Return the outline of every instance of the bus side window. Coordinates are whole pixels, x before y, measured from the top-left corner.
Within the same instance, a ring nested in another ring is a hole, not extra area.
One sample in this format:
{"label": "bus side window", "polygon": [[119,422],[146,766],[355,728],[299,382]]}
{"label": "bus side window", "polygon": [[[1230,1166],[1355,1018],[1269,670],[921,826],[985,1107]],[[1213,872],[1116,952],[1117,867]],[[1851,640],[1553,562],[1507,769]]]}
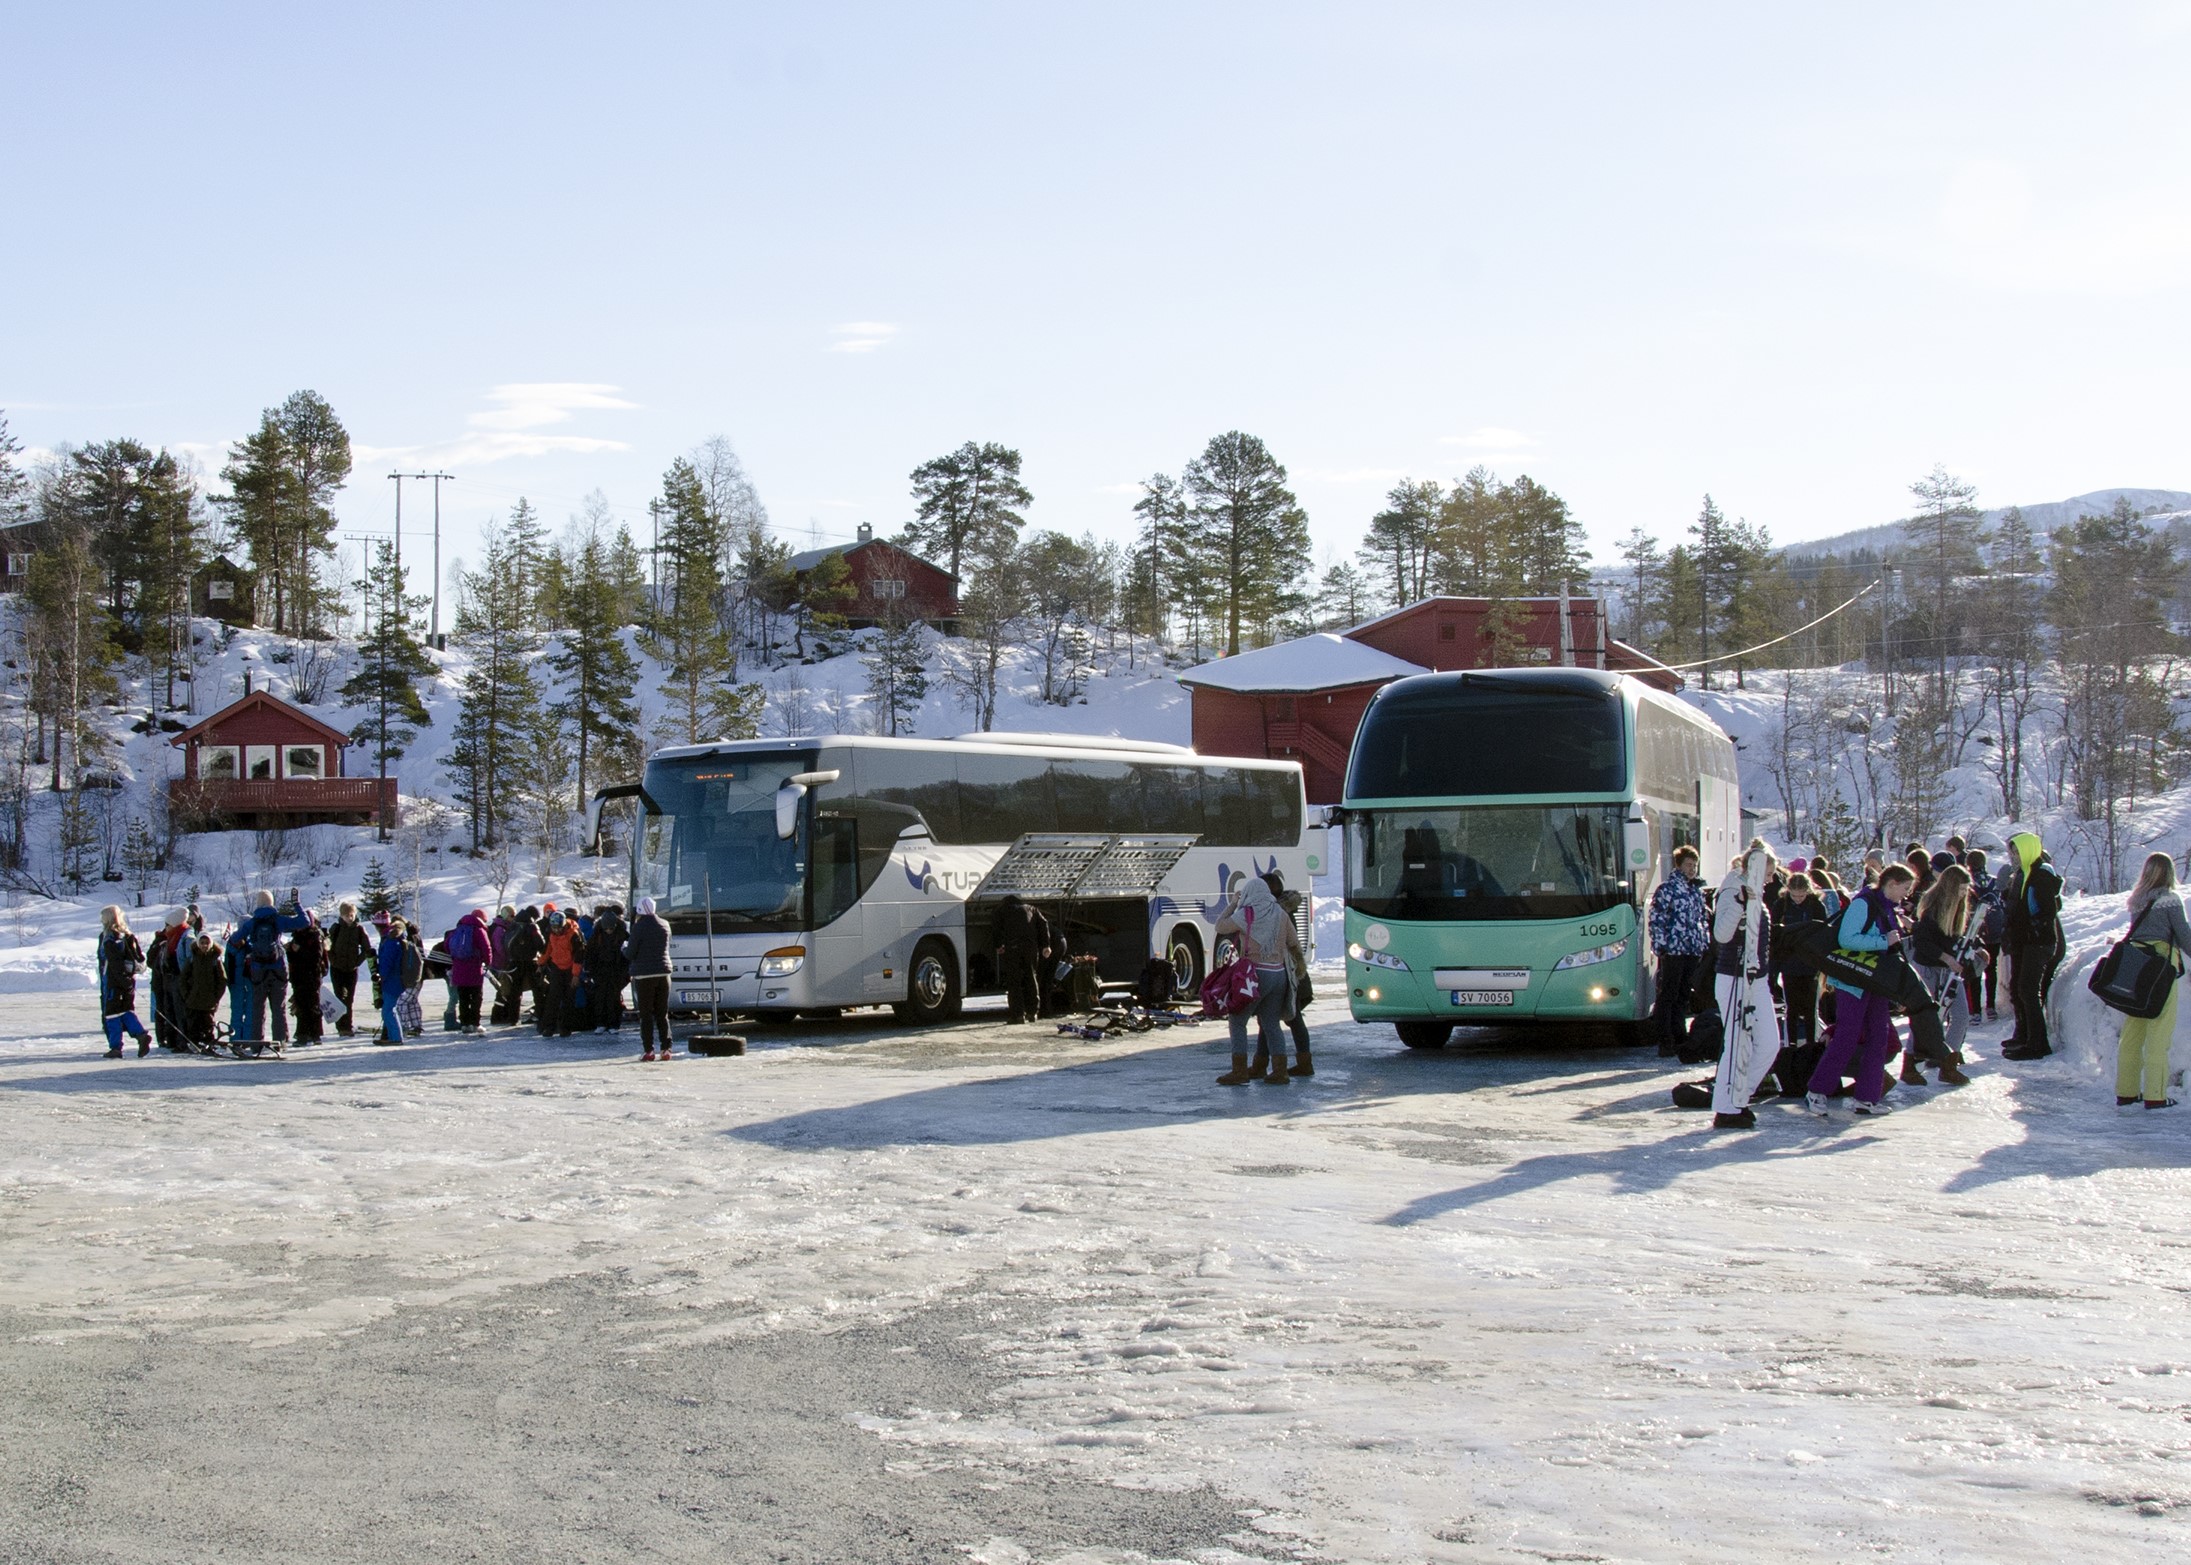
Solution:
{"label": "bus side window", "polygon": [[1244,774],[1237,771],[1211,770],[1203,776],[1204,837],[1205,843],[1227,846],[1246,846],[1256,841]]}
{"label": "bus side window", "polygon": [[1176,766],[1136,764],[1142,786],[1144,829],[1153,834],[1202,836],[1206,830],[1202,800],[1202,774],[1198,768]]}
{"label": "bus side window", "polygon": [[836,809],[826,808],[816,813],[810,857],[810,877],[813,927],[820,928],[834,921],[857,902],[860,890],[857,823],[849,813],[836,813]]}
{"label": "bus side window", "polygon": [[958,758],[962,828],[968,841],[1010,843],[1029,832],[1050,833],[1058,829],[1048,761],[1040,757],[971,755]]}

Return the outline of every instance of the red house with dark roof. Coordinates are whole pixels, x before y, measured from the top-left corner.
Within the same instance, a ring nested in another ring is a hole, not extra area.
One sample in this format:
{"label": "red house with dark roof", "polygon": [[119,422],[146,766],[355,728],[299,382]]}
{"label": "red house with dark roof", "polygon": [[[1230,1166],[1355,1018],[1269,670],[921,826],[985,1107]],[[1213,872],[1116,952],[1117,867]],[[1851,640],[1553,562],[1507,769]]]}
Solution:
{"label": "red house with dark roof", "polygon": [[220,826],[265,827],[318,823],[396,824],[397,786],[394,778],[343,776],[343,754],[350,737],[301,709],[263,690],[248,691],[242,698],[173,737],[170,743],[184,751],[184,773],[169,781],[170,811],[179,819]]}
{"label": "red house with dark roof", "polygon": [[958,578],[898,545],[873,538],[871,525],[862,523],[854,544],[813,550],[793,556],[788,563],[795,575],[802,578],[832,554],[842,557],[855,592],[852,600],[840,611],[854,628],[885,622],[920,619],[947,631],[955,625],[960,611],[956,594]]}
{"label": "red house with dark roof", "polygon": [[1435,597],[1412,604],[1338,635],[1323,632],[1206,663],[1178,675],[1191,692],[1192,747],[1205,754],[1299,760],[1310,803],[1338,803],[1354,735],[1371,697],[1387,682],[1416,673],[1496,666],[1577,666],[1629,673],[1668,691],[1681,688],[1680,676],[1647,655],[1610,637],[1601,601],[1586,597],[1505,599]]}

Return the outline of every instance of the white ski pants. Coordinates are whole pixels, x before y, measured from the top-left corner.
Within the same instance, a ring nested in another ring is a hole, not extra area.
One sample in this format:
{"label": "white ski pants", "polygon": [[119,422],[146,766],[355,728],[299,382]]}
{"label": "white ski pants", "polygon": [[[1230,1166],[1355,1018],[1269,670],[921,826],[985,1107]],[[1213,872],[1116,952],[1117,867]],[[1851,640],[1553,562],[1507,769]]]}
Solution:
{"label": "white ski pants", "polygon": [[1753,1093],[1774,1064],[1781,1045],[1780,1028],[1767,979],[1761,975],[1751,981],[1737,975],[1720,974],[1715,981],[1724,1031],[1724,1045],[1715,1080],[1713,1103],[1715,1114],[1736,1114],[1748,1107]]}

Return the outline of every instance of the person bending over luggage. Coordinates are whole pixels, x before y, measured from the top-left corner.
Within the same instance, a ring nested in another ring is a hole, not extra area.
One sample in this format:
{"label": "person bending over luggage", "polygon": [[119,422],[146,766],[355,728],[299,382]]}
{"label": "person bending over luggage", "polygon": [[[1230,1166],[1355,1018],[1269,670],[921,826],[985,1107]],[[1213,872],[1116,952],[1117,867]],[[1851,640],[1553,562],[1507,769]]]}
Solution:
{"label": "person bending over luggage", "polygon": [[[1885,1114],[1886,1064],[1898,1045],[1891,1017],[1891,1001],[1884,995],[1864,992],[1836,979],[1829,980],[1836,993],[1836,1014],[1827,1045],[1807,1088],[1806,1105],[1822,1117],[1830,1112],[1830,1098],[1854,1058],[1856,1065],[1853,1109],[1860,1117]],[[1859,953],[1885,953],[1904,941],[1902,913],[1915,885],[1915,872],[1905,863],[1884,864],[1876,886],[1868,886],[1852,898],[1839,923],[1837,939],[1842,950]]]}
{"label": "person bending over luggage", "polygon": [[1000,975],[1006,991],[1009,1023],[1040,1021],[1044,986],[1040,964],[1052,954],[1054,937],[1048,918],[1015,893],[1001,899],[994,921]]}

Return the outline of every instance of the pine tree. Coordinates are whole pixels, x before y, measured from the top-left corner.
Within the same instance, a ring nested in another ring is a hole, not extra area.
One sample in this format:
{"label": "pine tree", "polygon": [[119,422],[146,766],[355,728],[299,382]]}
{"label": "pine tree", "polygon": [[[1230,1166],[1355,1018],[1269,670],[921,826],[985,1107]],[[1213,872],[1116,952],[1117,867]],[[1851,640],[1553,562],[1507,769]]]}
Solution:
{"label": "pine tree", "polygon": [[875,701],[877,731],[891,737],[914,734],[918,713],[927,693],[925,625],[917,619],[883,626],[861,658],[868,676],[869,690]]}
{"label": "pine tree", "polygon": [[1184,486],[1192,504],[1186,531],[1213,570],[1217,601],[1224,617],[1224,651],[1230,656],[1242,650],[1242,630],[1273,619],[1308,564],[1309,536],[1306,516],[1286,484],[1286,472],[1259,438],[1233,430],[1215,438],[1185,471]]}
{"label": "pine tree", "polygon": [[531,582],[519,559],[515,534],[489,525],[480,569],[457,572],[455,630],[458,648],[469,656],[472,666],[463,681],[455,731],[446,767],[456,798],[467,810],[471,848],[475,853],[500,842],[510,815],[520,729],[536,719],[542,700],[536,672],[541,638],[531,625]]}
{"label": "pine tree", "polygon": [[[1726,520],[1708,493],[1697,519],[1687,530],[1697,540],[1692,555],[1695,589],[1694,621],[1698,629],[1697,657],[1701,662],[1713,656],[1713,636],[1728,559]],[[1698,670],[1700,686],[1711,689],[1709,662]]]}
{"label": "pine tree", "polygon": [[330,405],[314,391],[299,391],[263,414],[259,429],[233,447],[221,477],[231,490],[219,503],[227,507],[268,596],[275,630],[302,637],[315,629],[320,605],[319,564],[333,553],[335,519],[329,504],[352,470],[350,439]]}
{"label": "pine tree", "polygon": [[1650,647],[1653,612],[1666,566],[1664,553],[1656,538],[1637,525],[1620,541],[1618,547],[1629,574],[1628,624],[1623,628],[1626,639],[1639,648]]}
{"label": "pine tree", "polygon": [[1935,689],[1944,704],[1949,684],[1949,657],[1959,639],[1960,616],[1953,611],[1961,601],[1953,590],[1958,579],[1978,569],[1981,516],[1975,504],[1976,488],[1936,465],[1929,475],[1908,486],[1919,508],[1902,526],[1909,547],[1900,560],[1929,600],[1926,630],[1935,650]]}
{"label": "pine tree", "polygon": [[1431,595],[1435,564],[1441,552],[1445,495],[1438,482],[1403,480],[1387,494],[1386,508],[1372,517],[1363,551],[1365,563],[1373,562],[1390,586],[1395,606],[1404,606]]}
{"label": "pine tree", "polygon": [[515,501],[502,532],[515,601],[519,608],[521,621],[529,630],[560,622],[555,616],[560,612],[551,580],[557,560],[538,512],[523,495]]}
{"label": "pine tree", "polygon": [[550,652],[549,662],[564,692],[553,708],[574,748],[576,796],[580,809],[596,781],[636,770],[640,713],[636,695],[641,669],[622,638],[636,605],[629,600],[627,584],[620,582],[614,546],[595,531],[582,537],[572,555],[565,586],[566,628]]}
{"label": "pine tree", "polygon": [[1553,595],[1565,586],[1586,581],[1590,570],[1585,529],[1573,516],[1562,498],[1524,474],[1502,489],[1500,499],[1511,547],[1516,559],[1519,591],[1526,595]]}
{"label": "pine tree", "polygon": [[362,917],[369,920],[377,914],[392,914],[398,911],[397,894],[380,859],[376,857],[369,860],[360,880],[356,904]]}
{"label": "pine tree", "polygon": [[1326,571],[1315,602],[1320,629],[1342,632],[1369,619],[1375,611],[1376,598],[1365,575],[1345,560],[1334,562]]}
{"label": "pine tree", "polygon": [[4,411],[0,411],[0,527],[12,526],[27,518],[29,510],[30,483],[17,461],[23,447],[10,432]]}
{"label": "pine tree", "polygon": [[791,602],[794,619],[795,645],[802,659],[808,655],[807,639],[815,638],[814,656],[828,656],[826,638],[847,628],[846,612],[856,600],[856,589],[842,554],[829,553],[798,575]]}
{"label": "pine tree", "polygon": [[917,517],[903,529],[908,546],[944,566],[953,576],[968,579],[963,564],[970,557],[1002,557],[1024,525],[1024,509],[1032,504],[1032,494],[1020,480],[1021,453],[996,443],[967,442],[957,450],[923,464],[911,474]]}
{"label": "pine tree", "polygon": [[111,621],[98,597],[104,579],[83,529],[60,518],[52,518],[41,547],[32,557],[23,593],[30,612],[25,628],[26,649],[31,663],[30,705],[42,728],[51,727],[51,789],[71,787],[101,743],[101,729],[90,721],[91,707],[114,692],[114,668],[121,654],[111,637]]}
{"label": "pine tree", "polygon": [[1440,517],[1440,558],[1434,571],[1439,591],[1466,596],[1496,596],[1518,590],[1518,578],[1498,480],[1488,468],[1478,465],[1457,481],[1446,494]]}
{"label": "pine tree", "polygon": [[757,726],[761,696],[759,686],[739,684],[736,645],[723,626],[720,614],[722,531],[693,465],[680,458],[665,477],[663,499],[669,518],[662,539],[665,585],[657,619],[641,637],[649,652],[669,667],[669,676],[661,688],[669,702],[660,728],[672,742],[697,743],[704,739],[750,737]]}
{"label": "pine tree", "polygon": [[1130,627],[1153,638],[1163,639],[1168,629],[1172,610],[1172,589],[1176,584],[1172,568],[1187,513],[1186,497],[1177,480],[1158,472],[1141,481],[1142,494],[1132,507],[1138,519],[1136,546],[1129,574],[1128,613]]}
{"label": "pine tree", "polygon": [[[420,727],[430,725],[431,717],[418,687],[434,677],[434,666],[412,631],[412,618],[427,602],[423,597],[405,595],[405,571],[396,562],[391,544],[377,544],[375,564],[366,581],[366,628],[358,648],[361,666],[339,692],[344,703],[369,709],[351,730],[353,742],[371,745],[383,787],[388,775],[388,761],[400,758]],[[382,814],[379,840],[388,841],[388,823]]]}

